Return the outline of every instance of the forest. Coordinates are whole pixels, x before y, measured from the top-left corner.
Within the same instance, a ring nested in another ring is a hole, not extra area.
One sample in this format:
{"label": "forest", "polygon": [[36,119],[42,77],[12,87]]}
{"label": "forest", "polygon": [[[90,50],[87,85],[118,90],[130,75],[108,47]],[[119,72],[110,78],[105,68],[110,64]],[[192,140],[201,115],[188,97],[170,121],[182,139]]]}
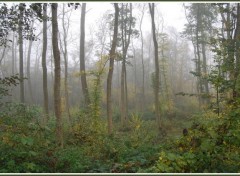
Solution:
{"label": "forest", "polygon": [[[240,7],[240,3],[199,3],[168,2],[157,2],[153,3],[141,2],[115,3],[105,2],[46,3],[16,2],[0,3],[0,169],[0,173],[236,173],[240,172]],[[171,22],[172,16],[176,21]],[[182,27],[177,25],[183,22]]]}

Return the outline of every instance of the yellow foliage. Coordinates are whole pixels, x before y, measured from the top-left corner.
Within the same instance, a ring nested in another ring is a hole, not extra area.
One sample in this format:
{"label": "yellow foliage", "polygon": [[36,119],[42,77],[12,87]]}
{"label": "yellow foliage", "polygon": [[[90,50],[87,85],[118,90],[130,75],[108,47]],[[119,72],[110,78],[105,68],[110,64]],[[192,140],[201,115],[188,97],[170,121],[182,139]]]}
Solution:
{"label": "yellow foliage", "polygon": [[142,121],[141,118],[138,114],[134,113],[131,114],[130,122],[129,122],[132,129],[135,131],[139,130],[143,123],[143,119]]}
{"label": "yellow foliage", "polygon": [[10,146],[13,146],[14,144],[11,140],[11,138],[8,134],[8,133],[2,136],[2,142]]}
{"label": "yellow foliage", "polygon": [[65,104],[66,105],[65,97],[61,97],[61,108],[60,108],[62,113],[63,112],[64,112],[66,108]]}

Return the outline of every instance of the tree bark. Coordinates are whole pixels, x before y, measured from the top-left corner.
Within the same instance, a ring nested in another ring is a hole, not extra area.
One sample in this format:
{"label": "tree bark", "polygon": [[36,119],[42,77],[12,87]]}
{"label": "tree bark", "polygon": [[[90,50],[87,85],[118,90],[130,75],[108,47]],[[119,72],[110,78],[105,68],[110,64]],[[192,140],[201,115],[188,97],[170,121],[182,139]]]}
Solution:
{"label": "tree bark", "polygon": [[111,135],[113,130],[112,113],[112,99],[111,95],[112,83],[112,79],[114,67],[114,59],[116,54],[115,52],[117,44],[118,25],[118,21],[119,11],[118,3],[114,3],[115,13],[114,30],[113,38],[112,43],[112,44],[109,56],[109,67],[107,81],[107,108],[108,126],[108,134]]}
{"label": "tree bark", "polygon": [[[135,102],[134,100],[135,106],[135,113],[137,113],[138,109],[138,104],[137,89],[137,69],[136,56],[136,52],[132,41],[133,56],[134,64],[134,81],[133,79],[134,83],[134,90]],[[142,106],[141,109],[142,111]]]}
{"label": "tree bark", "polygon": [[127,78],[126,65],[126,61],[127,53],[130,42],[132,26],[132,5],[130,2],[130,9],[129,7],[130,17],[129,15],[130,21],[130,25],[128,29],[126,23],[124,22],[128,17],[127,11],[126,11],[128,7],[126,6],[125,12],[124,10],[124,6],[122,3],[122,9],[121,18],[122,24],[121,22],[122,47],[123,59],[122,63],[121,82],[121,122],[124,127],[127,121],[128,106],[128,102],[127,83]]}
{"label": "tree bark", "polygon": [[[200,22],[199,20],[200,25],[201,39],[202,56],[203,60],[203,69],[204,77],[208,76],[207,75],[207,62],[206,51],[205,36],[203,26],[203,20],[201,14],[198,14],[200,19]],[[207,95],[209,95],[209,91],[208,82],[206,78],[204,78],[203,81],[204,89],[204,93]],[[205,103],[208,104],[209,102],[209,98],[207,97],[205,97]],[[201,7],[200,12],[204,11],[205,9],[205,7],[203,6],[199,6]]]}
{"label": "tree bark", "polygon": [[54,64],[55,68],[54,69],[54,105],[56,120],[56,134],[57,142],[62,148],[63,146],[63,127],[61,113],[61,104],[60,89],[61,83],[60,85],[61,76],[60,57],[60,53],[58,45],[58,26],[57,15],[58,5],[57,3],[53,3],[52,6],[52,44],[53,48]]}
{"label": "tree bark", "polygon": [[62,25],[64,34],[63,38],[64,48],[63,55],[64,53],[64,62],[65,72],[64,87],[65,93],[64,91],[65,95],[65,102],[67,114],[70,124],[72,124],[72,121],[69,108],[69,101],[68,84],[68,57],[67,42],[67,38],[69,26],[69,19],[68,21],[67,30],[64,23],[65,21],[65,4],[63,4],[63,10]]}
{"label": "tree bark", "polygon": [[47,49],[47,3],[44,3],[43,6],[43,41],[42,56],[42,60],[43,78],[43,84],[44,106],[45,120],[48,121],[49,119],[49,113],[48,96],[48,88],[47,67],[46,63]]}
{"label": "tree bark", "polygon": [[[30,96],[30,100],[32,104],[33,102],[33,96],[32,91],[31,76],[30,66],[31,58],[31,53],[33,40],[32,40],[30,37],[29,42],[27,57],[27,74],[28,84],[28,88]],[[32,30],[33,30],[34,21],[32,21],[31,31]],[[32,31],[30,35],[34,34],[33,33]]]}
{"label": "tree bark", "polygon": [[19,7],[20,11],[19,22],[18,20],[19,27],[18,27],[19,43],[19,69],[20,75],[19,75],[21,80],[20,83],[20,102],[23,103],[25,102],[24,89],[24,80],[23,63],[23,34],[22,30],[23,26],[22,27],[23,23],[23,12],[24,10],[23,3],[20,3]]}
{"label": "tree bark", "polygon": [[81,16],[81,26],[80,43],[80,69],[81,77],[82,89],[85,101],[85,106],[88,106],[90,104],[90,100],[88,90],[86,78],[85,63],[85,21],[86,7],[86,3],[82,3]]}
{"label": "tree bark", "polygon": [[142,96],[141,101],[142,99],[141,104],[141,110],[144,111],[145,95],[145,74],[144,59],[144,55],[143,57],[144,53],[143,51],[144,45],[143,38],[142,27],[142,23],[144,15],[145,3],[142,10],[142,13],[140,21],[140,28],[141,44],[141,53],[142,69]]}
{"label": "tree bark", "polygon": [[154,47],[154,51],[155,65],[155,74],[154,87],[155,105],[156,118],[158,129],[160,130],[162,126],[161,123],[160,115],[159,102],[159,69],[158,49],[158,45],[156,35],[155,27],[154,12],[154,7],[155,7],[154,3],[149,3],[149,8],[151,17],[152,27],[152,31]]}
{"label": "tree bark", "polygon": [[121,125],[124,126],[126,114],[126,103],[125,88],[125,68],[124,70],[125,66],[125,60],[123,59],[122,63],[121,78]]}
{"label": "tree bark", "polygon": [[16,74],[15,73],[15,38],[14,34],[15,34],[13,31],[12,45],[12,49],[11,47],[12,51],[12,75]]}
{"label": "tree bark", "polygon": [[199,46],[200,46],[199,39],[199,31],[200,25],[199,18],[201,14],[200,13],[199,4],[197,7],[197,19],[196,34],[196,44],[197,60],[197,70],[199,82],[199,94],[200,92],[199,98],[200,108],[203,102],[202,96],[203,92],[203,83],[202,78],[201,63],[200,51]]}
{"label": "tree bark", "polygon": [[235,41],[236,53],[236,63],[234,79],[235,80],[234,87],[233,98],[239,98],[240,94],[239,85],[240,79],[239,75],[240,67],[240,5],[238,2],[237,7],[237,17],[236,28],[234,37]]}
{"label": "tree bark", "polygon": [[0,61],[0,65],[1,65],[5,55],[6,47],[4,47],[3,50]]}

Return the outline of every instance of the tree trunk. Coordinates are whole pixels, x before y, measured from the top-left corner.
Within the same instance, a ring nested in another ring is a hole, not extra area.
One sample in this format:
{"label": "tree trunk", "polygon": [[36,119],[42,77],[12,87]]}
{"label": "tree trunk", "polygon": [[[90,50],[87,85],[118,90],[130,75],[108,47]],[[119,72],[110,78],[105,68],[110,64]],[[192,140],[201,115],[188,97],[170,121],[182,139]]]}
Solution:
{"label": "tree trunk", "polygon": [[125,123],[126,113],[126,103],[125,88],[125,59],[123,59],[122,64],[121,79],[121,123],[123,127]]}
{"label": "tree trunk", "polygon": [[110,136],[112,133],[113,126],[112,119],[112,99],[111,95],[112,79],[114,67],[114,64],[115,52],[117,44],[118,25],[118,20],[119,10],[118,3],[114,3],[115,13],[114,28],[114,32],[113,37],[112,44],[109,57],[109,68],[107,80],[107,108],[108,126],[108,132]]}
{"label": "tree trunk", "polygon": [[200,46],[199,41],[199,29],[200,25],[199,23],[200,11],[199,6],[198,4],[197,13],[197,20],[196,35],[196,44],[197,60],[197,70],[199,82],[199,93],[200,93],[199,97],[200,103],[199,101],[200,105],[200,108],[203,102],[202,96],[203,92],[203,86],[201,69],[201,62],[200,53],[199,44]]}
{"label": "tree trunk", "polygon": [[239,72],[240,68],[240,5],[238,2],[237,7],[237,16],[236,29],[234,37],[235,41],[236,51],[236,63],[234,79],[235,81],[233,96],[235,98],[239,98],[240,94],[239,86],[240,82]]}
{"label": "tree trunk", "polygon": [[64,62],[65,72],[64,87],[65,93],[64,91],[65,95],[65,103],[67,114],[70,124],[72,124],[72,121],[70,113],[69,105],[69,101],[68,84],[68,57],[67,42],[67,38],[69,26],[69,21],[68,19],[67,29],[66,29],[64,21],[65,21],[65,4],[63,4],[63,10],[62,25],[64,34],[62,35],[64,35],[63,39],[64,47],[64,52],[63,50],[64,56]]}
{"label": "tree trunk", "polygon": [[[202,52],[203,64],[202,62],[203,68],[203,72],[204,76],[203,81],[204,89],[204,93],[207,95],[209,95],[209,91],[208,82],[206,78],[207,76],[207,62],[206,51],[205,36],[203,28],[203,20],[201,14],[198,14],[200,19],[199,24],[200,22],[200,24],[199,28],[200,26],[201,38],[201,44]],[[204,101],[207,105],[209,103],[209,99],[207,96],[203,98],[206,100]],[[205,9],[206,8],[201,6],[200,12],[204,11]]]}
{"label": "tree trunk", "polygon": [[[134,90],[135,102],[134,100],[135,106],[135,113],[137,113],[138,109],[138,103],[137,88],[137,69],[136,56],[136,52],[132,41],[133,56],[134,64]],[[141,109],[142,111],[142,106]]]}
{"label": "tree trunk", "polygon": [[[31,76],[30,67],[31,53],[33,40],[31,39],[29,39],[29,43],[27,57],[27,74],[28,84],[28,88],[30,96],[30,102],[33,103],[33,96],[32,91]],[[32,21],[32,25],[30,29],[31,30],[33,30],[34,21]],[[34,33],[32,32],[29,34],[31,35]]]}
{"label": "tree trunk", "polygon": [[80,69],[81,77],[82,89],[85,101],[85,106],[88,106],[90,104],[90,100],[88,90],[86,78],[85,63],[85,21],[86,7],[86,3],[82,3],[81,16],[81,26],[80,43]]}
{"label": "tree trunk", "polygon": [[23,63],[23,36],[22,31],[23,25],[22,27],[23,19],[23,8],[24,8],[22,3],[21,2],[19,6],[20,11],[19,22],[18,20],[19,25],[18,29],[19,41],[19,69],[21,82],[20,80],[20,102],[23,103],[25,102],[24,89],[24,80]]}
{"label": "tree trunk", "polygon": [[127,26],[125,22],[124,21],[128,18],[127,11],[126,11],[128,7],[127,6],[124,12],[124,6],[122,3],[122,9],[121,18],[122,23],[121,24],[122,43],[122,47],[123,59],[122,64],[121,83],[121,121],[124,127],[127,122],[128,106],[128,102],[127,83],[127,78],[126,65],[126,61],[127,53],[130,42],[132,26],[132,5],[130,2],[130,10],[129,8],[130,16],[130,22],[129,29],[127,29]]}
{"label": "tree trunk", "polygon": [[47,3],[44,3],[43,6],[43,41],[42,56],[42,60],[43,78],[43,85],[44,105],[45,119],[47,122],[49,119],[49,113],[48,96],[48,87],[47,70],[46,60],[47,52]]}
{"label": "tree trunk", "polygon": [[[207,76],[207,62],[206,51],[206,47],[204,42],[206,41],[202,41],[201,47],[202,47],[203,64],[203,70],[204,76]],[[205,92],[208,96],[209,95],[209,91],[208,82],[206,78],[204,78],[203,83],[205,88]],[[206,97],[206,101],[207,99],[206,103],[209,103],[209,98]],[[202,40],[204,40],[203,38]]]}
{"label": "tree trunk", "polygon": [[154,3],[150,4],[149,2],[149,8],[151,17],[152,25],[152,31],[153,37],[154,49],[155,67],[155,74],[154,87],[155,105],[156,118],[158,129],[160,130],[162,126],[161,123],[160,115],[159,102],[159,67],[158,50],[158,45],[156,36],[154,14]]}
{"label": "tree trunk", "polygon": [[15,34],[13,31],[12,45],[12,49],[11,47],[12,51],[12,75],[16,74],[15,73],[15,38],[14,34]]}
{"label": "tree trunk", "polygon": [[125,96],[125,118],[124,121],[126,125],[128,122],[128,95],[127,82],[127,78],[126,63],[124,66],[124,82]]}
{"label": "tree trunk", "polygon": [[3,50],[0,60],[0,65],[1,65],[5,55],[6,47],[4,47]]}
{"label": "tree trunk", "polygon": [[54,105],[56,120],[56,134],[57,142],[62,148],[63,146],[63,127],[61,113],[61,106],[60,87],[61,74],[60,59],[60,52],[58,46],[58,28],[57,15],[58,5],[57,3],[53,3],[52,6],[52,44],[53,48],[54,64],[55,68],[54,69]]}
{"label": "tree trunk", "polygon": [[141,44],[141,53],[142,69],[142,91],[141,106],[141,110],[144,111],[145,95],[145,75],[144,60],[144,55],[143,57],[144,53],[143,51],[144,45],[143,38],[142,27],[142,23],[144,15],[145,3],[142,10],[142,13],[140,21],[140,28]]}

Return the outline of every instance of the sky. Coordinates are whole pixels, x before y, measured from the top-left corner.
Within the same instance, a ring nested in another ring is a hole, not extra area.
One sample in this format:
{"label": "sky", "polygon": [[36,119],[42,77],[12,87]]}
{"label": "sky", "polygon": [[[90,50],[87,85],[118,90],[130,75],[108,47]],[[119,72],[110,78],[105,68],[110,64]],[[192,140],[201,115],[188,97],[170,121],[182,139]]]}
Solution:
{"label": "sky", "polygon": [[[176,28],[176,31],[182,32],[184,25],[186,22],[184,10],[182,2],[156,2],[155,20],[156,26],[160,23],[159,27],[161,29],[162,19],[164,19],[164,27],[166,33],[169,26]],[[85,28],[85,33],[86,35],[85,40],[90,41],[92,33],[98,31],[98,22],[101,18],[104,13],[109,10],[114,14],[114,7],[111,2],[87,2],[86,16],[85,23],[86,23]],[[70,30],[71,36],[73,36],[73,40],[69,44],[69,50],[74,50],[79,47],[79,40],[74,35],[80,35],[80,20],[81,10],[77,9],[72,11],[71,20],[71,26]],[[146,3],[144,18],[142,27],[143,33],[147,33],[150,34],[152,29],[151,28],[151,20],[149,12],[148,3],[144,2],[133,2],[136,3]],[[139,29],[139,24],[137,24],[135,28]],[[136,16],[137,19],[141,17]],[[59,13],[62,11],[59,9]],[[140,16],[139,12],[138,13]]]}
{"label": "sky", "polygon": [[[155,2],[156,4],[155,19],[156,27],[159,23],[160,28],[162,23],[162,19],[164,19],[164,24],[165,32],[167,31],[169,26],[175,27],[177,31],[180,32],[182,31],[186,22],[184,10],[182,2]],[[86,26],[85,27],[86,41],[90,41],[89,40],[91,36],[90,34],[97,30],[97,22],[106,11],[111,10],[114,14],[114,8],[112,4],[114,2],[87,2]],[[71,25],[69,33],[72,36],[69,42],[69,49],[74,50],[79,47],[79,37],[74,37],[80,35],[80,17],[81,11],[79,7],[77,10],[73,10],[71,16],[71,20],[70,25]],[[149,12],[148,7],[148,2],[133,2],[136,3],[146,3],[146,9],[143,22],[142,28],[143,32],[151,33],[151,21]],[[61,19],[58,24],[61,31]],[[51,14],[50,7],[48,12],[50,16]],[[62,11],[60,6],[58,14]],[[135,27],[139,30],[139,25]],[[58,2],[61,3],[70,3],[68,2]],[[7,4],[12,4],[12,2],[8,2]],[[78,2],[81,3],[81,1]],[[19,2],[14,2],[17,3]]]}
{"label": "sky", "polygon": [[161,13],[162,13],[164,19],[167,26],[172,26],[176,28],[179,32],[183,30],[184,26],[184,25],[186,22],[185,15],[183,7],[183,3],[175,2],[161,2],[163,3],[159,3],[158,8],[159,8]]}
{"label": "sky", "polygon": [[[164,20],[164,24],[167,26],[171,26],[175,27],[178,31],[181,31],[183,29],[184,25],[184,23],[186,23],[184,11],[183,7],[181,2],[157,2],[158,13],[163,15]],[[108,2],[103,2],[99,3],[95,2],[87,2],[87,6],[89,11],[86,17],[87,18],[93,19],[97,19],[99,16],[99,14],[101,14],[105,12],[107,10],[113,9],[113,6]],[[91,20],[90,19],[87,23],[90,24],[90,21],[93,21]],[[149,14],[145,14],[145,16],[150,16]],[[144,2],[139,2],[142,3],[146,3]]]}
{"label": "sky", "polygon": [[[172,26],[176,28],[178,32],[182,31],[186,22],[183,6],[183,2],[154,2],[157,4],[157,8],[156,13],[161,14],[164,20],[164,26]],[[102,14],[108,10],[114,10],[112,3],[115,2],[99,2],[95,1],[97,2],[87,2],[87,11],[88,11],[86,15],[86,29],[90,29],[92,27],[90,26],[95,26],[96,22]],[[80,31],[79,21],[80,23],[80,11],[79,9],[74,12],[73,11],[73,15],[71,19],[73,19],[73,24],[76,23],[75,27],[74,27],[76,31]],[[147,25],[143,25],[143,30],[145,31],[149,31],[152,29],[148,26],[151,26],[149,13],[145,13],[145,18],[144,23]],[[144,3],[146,4],[146,8],[148,11],[148,3],[146,2],[133,2],[136,3]],[[12,2],[7,2],[7,4],[12,4]],[[64,2],[60,2],[58,3],[62,3]],[[66,2],[64,3],[68,3],[70,2]],[[81,3],[80,0],[79,3]],[[17,3],[19,2],[14,2]]]}
{"label": "sky", "polygon": [[[175,27],[178,32],[182,31],[186,22],[185,15],[182,2],[157,2],[156,19],[156,23],[161,23],[160,21],[164,18],[164,27],[166,30],[168,26],[172,26]],[[96,27],[97,22],[100,18],[102,14],[108,10],[110,10],[114,13],[114,8],[112,4],[108,2],[87,2],[87,6],[86,23],[86,39],[87,39],[93,28]],[[151,28],[151,24],[150,15],[148,11],[148,3],[144,2],[140,2],[140,3],[144,3],[146,4],[146,8],[145,17],[143,21],[144,25],[143,26],[143,32],[149,32],[150,34]],[[74,33],[80,33],[80,10],[77,10],[73,12],[72,17],[72,24],[76,23],[73,34]],[[163,17],[162,19],[161,16]]]}

